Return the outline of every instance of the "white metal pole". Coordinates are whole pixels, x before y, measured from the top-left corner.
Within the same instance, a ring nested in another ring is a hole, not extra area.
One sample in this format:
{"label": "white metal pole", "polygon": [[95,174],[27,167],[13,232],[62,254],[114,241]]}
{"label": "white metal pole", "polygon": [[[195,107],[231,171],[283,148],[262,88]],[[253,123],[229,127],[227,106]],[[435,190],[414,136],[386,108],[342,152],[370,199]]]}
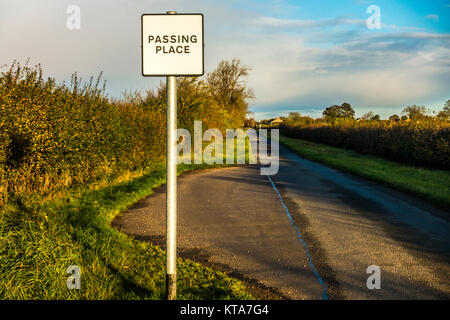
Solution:
{"label": "white metal pole", "polygon": [[[176,150],[177,112],[177,82],[175,76],[168,76],[166,84],[167,96],[167,155],[166,159],[167,181],[166,206],[166,244],[167,249],[166,254],[166,295],[168,300],[176,300],[176,234],[177,212],[177,154]],[[176,11],[168,11],[167,14],[176,14]]]}
{"label": "white metal pole", "polygon": [[166,282],[167,298],[170,300],[175,300],[176,296],[176,231],[177,209],[177,179],[176,146],[177,114],[177,88],[176,77],[170,75],[167,79],[167,157],[166,161],[167,179],[166,210],[167,254],[166,259]]}

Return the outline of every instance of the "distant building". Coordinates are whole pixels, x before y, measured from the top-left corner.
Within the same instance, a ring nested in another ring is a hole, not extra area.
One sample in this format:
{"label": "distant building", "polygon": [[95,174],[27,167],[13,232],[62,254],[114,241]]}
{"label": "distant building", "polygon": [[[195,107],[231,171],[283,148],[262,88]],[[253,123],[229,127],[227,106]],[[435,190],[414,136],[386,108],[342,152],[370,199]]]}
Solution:
{"label": "distant building", "polygon": [[283,122],[283,120],[279,118],[277,118],[273,119],[270,123],[270,125],[274,125],[279,124]]}

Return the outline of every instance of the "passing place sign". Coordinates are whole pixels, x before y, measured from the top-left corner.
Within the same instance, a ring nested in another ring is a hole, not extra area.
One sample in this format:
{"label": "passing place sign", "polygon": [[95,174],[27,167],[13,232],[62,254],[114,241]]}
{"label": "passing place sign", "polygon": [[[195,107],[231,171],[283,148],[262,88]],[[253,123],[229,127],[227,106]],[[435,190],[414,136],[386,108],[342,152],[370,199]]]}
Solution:
{"label": "passing place sign", "polygon": [[143,14],[141,18],[142,76],[201,76],[204,72],[204,59],[203,14]]}

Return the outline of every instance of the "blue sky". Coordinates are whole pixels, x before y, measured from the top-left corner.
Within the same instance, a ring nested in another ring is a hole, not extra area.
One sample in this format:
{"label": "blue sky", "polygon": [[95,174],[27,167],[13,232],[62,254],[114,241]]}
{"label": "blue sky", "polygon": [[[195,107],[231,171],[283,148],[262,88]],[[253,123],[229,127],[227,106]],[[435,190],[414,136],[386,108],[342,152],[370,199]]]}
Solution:
{"label": "blue sky", "polygon": [[[374,111],[384,117],[401,112],[404,106],[411,104],[421,104],[438,111],[450,97],[450,1],[348,0],[341,1],[318,0],[301,1],[285,0],[231,0],[227,1],[211,0],[118,0],[114,1],[100,0],[0,0],[0,39],[4,45],[0,51],[0,64],[10,64],[15,58],[23,62],[29,57],[32,64],[41,63],[48,76],[54,76],[59,80],[70,79],[70,74],[76,71],[86,79],[103,71],[107,84],[107,91],[111,96],[119,97],[124,90],[144,90],[156,86],[164,78],[143,78],[140,74],[140,13],[158,13],[174,10],[181,12],[201,12],[205,15],[206,71],[212,71],[219,61],[236,57],[253,68],[247,85],[255,90],[256,98],[251,107],[257,120],[286,114],[292,110],[318,118],[324,108],[332,104],[350,102],[359,116],[368,111]],[[66,29],[67,7],[73,3],[81,8],[81,30]],[[369,30],[366,25],[367,9],[371,5],[379,6],[381,15],[381,30]]]}
{"label": "blue sky", "polygon": [[[271,1],[270,0],[260,1],[255,0],[249,1],[239,1],[231,0],[230,5],[235,8],[244,10],[262,15],[269,15],[281,19],[300,19],[305,20],[309,19],[316,20],[330,19],[348,16],[355,18],[366,19],[365,9],[370,5],[377,5],[382,9],[383,23],[387,25],[395,24],[400,27],[413,27],[424,28],[429,31],[440,32],[448,32],[449,24],[450,12],[445,9],[449,2],[444,0],[409,0],[405,1],[391,0],[380,0],[376,1],[360,0],[341,0],[337,1],[329,0],[311,0],[303,1],[299,0]],[[424,17],[431,14],[438,14],[442,23],[437,23],[432,19],[424,19]]]}

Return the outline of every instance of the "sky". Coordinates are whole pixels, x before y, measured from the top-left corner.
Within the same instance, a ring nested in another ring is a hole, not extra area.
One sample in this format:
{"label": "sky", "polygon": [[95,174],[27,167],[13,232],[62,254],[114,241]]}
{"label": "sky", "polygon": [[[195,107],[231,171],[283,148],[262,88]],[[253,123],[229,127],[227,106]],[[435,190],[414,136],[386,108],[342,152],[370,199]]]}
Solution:
{"label": "sky", "polygon": [[[164,78],[150,78],[141,76],[140,17],[142,13],[163,13],[172,10],[182,13],[203,13],[205,17],[205,72],[211,72],[221,60],[240,59],[242,63],[252,68],[246,85],[253,89],[256,97],[250,108],[257,120],[282,116],[294,111],[313,117],[320,117],[323,110],[333,104],[350,103],[359,117],[370,110],[384,118],[395,113],[400,114],[405,105],[426,105],[431,110],[439,111],[450,97],[450,0],[374,0],[304,0],[162,0],[0,0],[0,65],[9,65],[15,60],[24,63],[29,58],[32,65],[41,63],[46,76],[54,77],[60,81],[68,81],[72,73],[77,72],[85,81],[103,71],[103,78],[107,80],[106,91],[110,96],[119,98],[125,91],[142,91],[156,87]],[[80,7],[80,29],[70,30],[66,26],[69,15],[66,10],[71,4]],[[367,21],[374,13],[367,8],[374,5],[380,9],[380,29],[368,29]]]}

